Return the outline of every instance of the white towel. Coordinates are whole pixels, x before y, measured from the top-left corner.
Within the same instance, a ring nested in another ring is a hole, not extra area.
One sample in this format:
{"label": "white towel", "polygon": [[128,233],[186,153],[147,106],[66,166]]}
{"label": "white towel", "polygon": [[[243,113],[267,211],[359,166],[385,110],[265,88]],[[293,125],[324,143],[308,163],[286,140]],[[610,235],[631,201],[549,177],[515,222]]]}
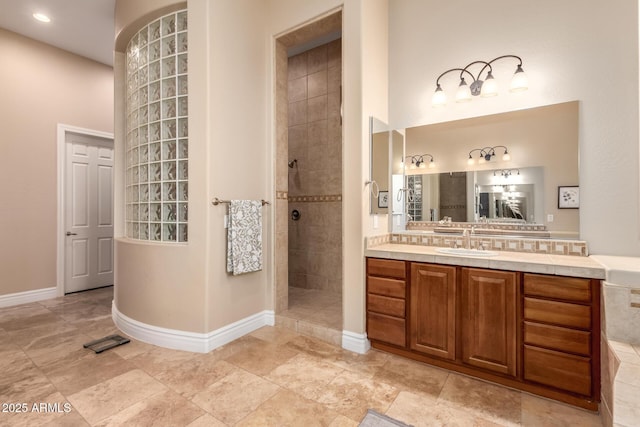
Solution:
{"label": "white towel", "polygon": [[228,236],[227,249],[227,272],[232,273],[235,275],[258,271],[262,270],[262,202],[249,200],[231,200],[229,207]]}

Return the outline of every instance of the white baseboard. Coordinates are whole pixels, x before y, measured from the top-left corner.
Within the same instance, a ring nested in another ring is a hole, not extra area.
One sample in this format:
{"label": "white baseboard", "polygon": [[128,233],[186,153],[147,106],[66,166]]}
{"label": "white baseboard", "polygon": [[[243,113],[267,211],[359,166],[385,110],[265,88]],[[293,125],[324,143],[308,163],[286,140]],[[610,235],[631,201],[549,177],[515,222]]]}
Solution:
{"label": "white baseboard", "polygon": [[342,347],[347,350],[361,354],[366,354],[371,347],[370,342],[367,338],[366,334],[358,334],[351,332],[343,330],[342,339]]}
{"label": "white baseboard", "polygon": [[57,291],[56,287],[51,287],[42,289],[28,291],[15,293],[4,295],[0,295],[0,308],[29,303],[55,298],[57,297]]}
{"label": "white baseboard", "polygon": [[273,311],[266,310],[243,319],[208,333],[199,333],[170,329],[142,323],[119,312],[114,302],[112,306],[112,318],[117,327],[123,332],[129,336],[144,342],[167,348],[193,352],[206,353],[256,330],[264,326],[273,326],[275,322],[275,315]]}

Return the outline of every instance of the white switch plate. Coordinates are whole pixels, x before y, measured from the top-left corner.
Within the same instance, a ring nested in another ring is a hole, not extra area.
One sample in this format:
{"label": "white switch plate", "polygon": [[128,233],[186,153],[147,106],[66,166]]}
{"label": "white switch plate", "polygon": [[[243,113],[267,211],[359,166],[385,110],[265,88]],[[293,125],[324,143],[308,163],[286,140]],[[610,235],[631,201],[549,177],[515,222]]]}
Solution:
{"label": "white switch plate", "polygon": [[375,229],[379,228],[379,224],[378,215],[373,215],[373,228]]}
{"label": "white switch plate", "polygon": [[554,220],[554,215],[552,214],[548,214],[547,217],[547,222],[553,222]]}

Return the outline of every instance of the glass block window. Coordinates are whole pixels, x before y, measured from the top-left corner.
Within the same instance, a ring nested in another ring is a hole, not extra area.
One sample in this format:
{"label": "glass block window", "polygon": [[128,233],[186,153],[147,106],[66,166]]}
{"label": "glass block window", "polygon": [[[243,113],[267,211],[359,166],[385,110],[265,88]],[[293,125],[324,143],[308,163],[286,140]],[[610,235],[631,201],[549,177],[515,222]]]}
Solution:
{"label": "glass block window", "polygon": [[140,30],[131,40],[126,49],[126,144],[125,211],[126,236],[135,239],[168,242],[188,242],[188,103],[187,82],[188,74],[187,11],[183,10],[159,18]]}

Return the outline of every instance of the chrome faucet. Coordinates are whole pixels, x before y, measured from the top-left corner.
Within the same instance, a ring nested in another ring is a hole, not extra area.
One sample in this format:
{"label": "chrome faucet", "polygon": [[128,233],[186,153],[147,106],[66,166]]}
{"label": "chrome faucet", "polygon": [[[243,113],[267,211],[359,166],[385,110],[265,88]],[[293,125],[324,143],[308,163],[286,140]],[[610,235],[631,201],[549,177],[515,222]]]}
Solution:
{"label": "chrome faucet", "polygon": [[462,234],[463,240],[463,244],[465,249],[470,249],[470,233],[468,229],[464,229]]}

